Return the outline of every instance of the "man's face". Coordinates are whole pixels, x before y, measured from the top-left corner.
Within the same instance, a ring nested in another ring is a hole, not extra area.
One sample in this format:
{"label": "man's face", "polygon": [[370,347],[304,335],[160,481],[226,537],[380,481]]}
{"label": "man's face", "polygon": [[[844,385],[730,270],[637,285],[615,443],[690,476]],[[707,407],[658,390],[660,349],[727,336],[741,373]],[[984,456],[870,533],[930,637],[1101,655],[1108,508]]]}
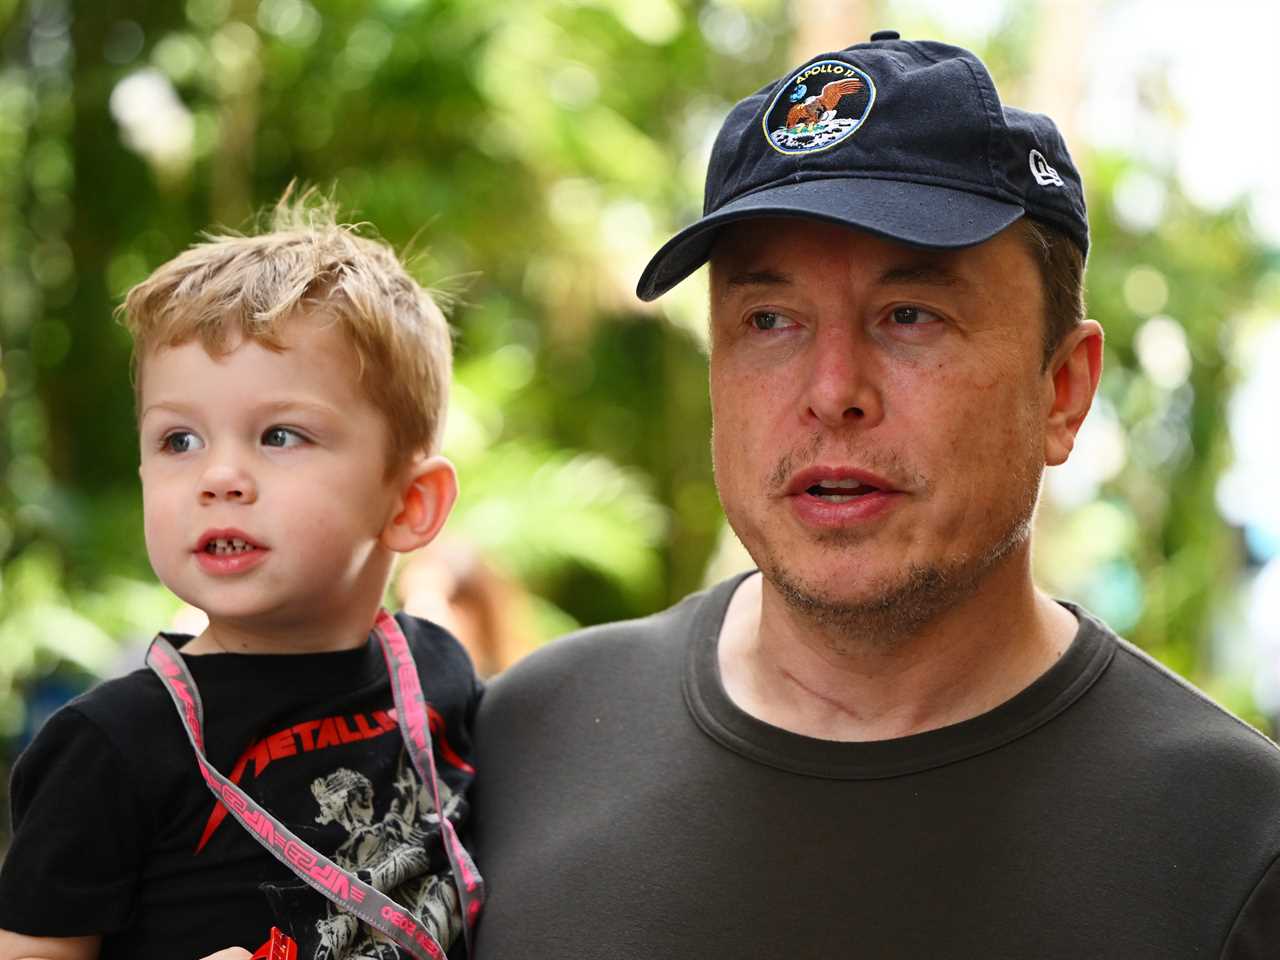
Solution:
{"label": "man's face", "polygon": [[1000,560],[1024,551],[1046,453],[1045,419],[1053,398],[1052,372],[1042,372],[1043,299],[1038,270],[1015,227],[976,247],[950,252],[924,251],[808,219],[755,220],[726,229],[712,254],[710,387],[714,421],[713,452],[718,490],[730,523],[769,581],[792,604],[833,622],[866,611],[898,611],[908,619],[924,620],[974,589]]}

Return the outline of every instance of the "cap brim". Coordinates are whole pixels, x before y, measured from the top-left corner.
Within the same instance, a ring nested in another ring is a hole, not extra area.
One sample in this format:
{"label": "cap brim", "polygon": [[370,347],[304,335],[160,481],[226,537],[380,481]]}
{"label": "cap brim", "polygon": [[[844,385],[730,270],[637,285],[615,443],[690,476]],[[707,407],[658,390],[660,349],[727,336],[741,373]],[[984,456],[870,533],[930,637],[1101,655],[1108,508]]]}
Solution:
{"label": "cap brim", "polygon": [[646,267],[636,289],[640,300],[651,301],[678,284],[708,260],[719,229],[728,223],[762,217],[797,217],[841,224],[913,246],[943,249],[961,248],[983,242],[1018,220],[1026,212],[1020,205],[948,187],[901,181],[842,177],[783,184],[739,197],[678,233],[657,252]]}

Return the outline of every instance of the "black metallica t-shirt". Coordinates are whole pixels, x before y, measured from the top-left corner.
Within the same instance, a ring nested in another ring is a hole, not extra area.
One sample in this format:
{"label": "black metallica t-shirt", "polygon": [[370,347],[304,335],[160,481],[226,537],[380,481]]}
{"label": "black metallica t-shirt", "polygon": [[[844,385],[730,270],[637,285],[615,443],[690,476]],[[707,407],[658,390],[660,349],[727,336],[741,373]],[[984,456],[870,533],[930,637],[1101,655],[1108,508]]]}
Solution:
{"label": "black metallica t-shirt", "polygon": [[[62,937],[103,934],[102,960],[193,960],[230,945],[256,950],[275,924],[299,941],[300,956],[337,960],[396,957],[395,948],[335,909],[271,855],[217,802],[203,780],[173,704],[154,674],[144,669],[98,686],[53,715],[15,766],[11,787],[15,838],[0,870],[0,927],[32,936]],[[203,699],[207,754],[212,763],[298,836],[420,916],[444,946],[461,939],[461,918],[432,797],[414,770],[397,726],[384,656],[373,638],[358,650],[292,655],[215,654],[184,657]],[[445,813],[459,827],[468,815],[466,794],[473,777],[471,727],[480,689],[466,653],[450,634],[430,623],[399,614],[397,619],[415,655],[429,712]]]}

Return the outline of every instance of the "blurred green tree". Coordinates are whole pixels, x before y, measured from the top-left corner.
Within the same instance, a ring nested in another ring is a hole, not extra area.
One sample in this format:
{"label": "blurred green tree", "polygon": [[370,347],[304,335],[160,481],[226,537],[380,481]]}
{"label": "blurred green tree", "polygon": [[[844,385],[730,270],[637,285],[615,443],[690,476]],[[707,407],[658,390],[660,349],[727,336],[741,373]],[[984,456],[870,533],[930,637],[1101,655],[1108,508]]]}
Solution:
{"label": "blurred green tree", "polygon": [[173,604],[151,581],[142,544],[127,339],[110,317],[125,290],[213,223],[241,229],[294,178],[332,188],[343,208],[418,257],[422,277],[456,299],[458,389],[447,449],[460,463],[464,491],[453,526],[549,601],[557,625],[642,614],[698,585],[719,526],[707,455],[703,356],[697,331],[640,309],[629,295],[639,264],[657,235],[690,211],[698,154],[737,88],[740,65],[779,56],[784,12],[778,3],[735,5],[560,0],[515,4],[493,0],[373,0],[315,5],[305,0],[194,0],[115,7],[32,0],[0,5],[0,180],[0,342],[4,365],[0,576],[5,654],[0,660],[0,736],[12,737],[23,723],[23,685],[68,662],[89,674],[105,669],[118,639],[149,635]]}

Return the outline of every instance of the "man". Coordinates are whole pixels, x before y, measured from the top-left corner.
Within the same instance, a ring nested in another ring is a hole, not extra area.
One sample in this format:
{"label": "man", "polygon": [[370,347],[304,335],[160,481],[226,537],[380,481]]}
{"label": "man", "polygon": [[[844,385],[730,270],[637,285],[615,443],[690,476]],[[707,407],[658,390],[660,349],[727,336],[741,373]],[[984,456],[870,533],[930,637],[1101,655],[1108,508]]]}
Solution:
{"label": "man", "polygon": [[638,293],[651,300],[710,259],[712,450],[725,515],[760,568],[642,621],[587,630],[531,657],[491,685],[478,724],[477,858],[492,893],[477,941],[479,958],[771,957],[964,958],[1278,958],[1280,950],[1280,751],[1072,605],[1052,601],[1032,583],[1030,530],[1043,468],[1066,461],[1100,380],[1102,329],[1083,317],[1081,290],[1088,235],[1080,178],[1051,120],[1003,106],[983,65],[968,51],[881,32],[868,43],[818,57],[735,106],[712,149],[704,217],[669,241],[645,270]]}

